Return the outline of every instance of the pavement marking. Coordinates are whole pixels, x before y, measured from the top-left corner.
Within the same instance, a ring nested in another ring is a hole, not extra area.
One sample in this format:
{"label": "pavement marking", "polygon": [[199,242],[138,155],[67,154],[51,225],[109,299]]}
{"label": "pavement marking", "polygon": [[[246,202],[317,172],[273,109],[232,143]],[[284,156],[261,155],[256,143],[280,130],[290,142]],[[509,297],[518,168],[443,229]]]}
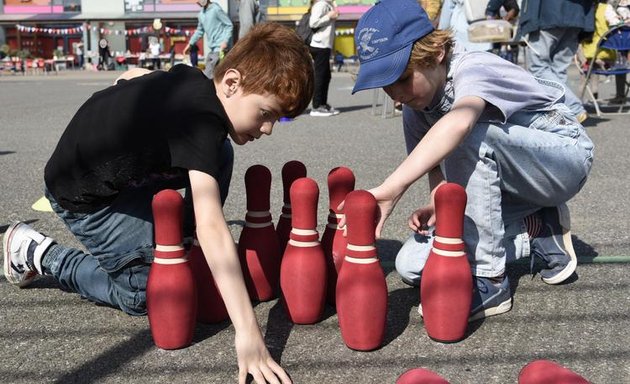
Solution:
{"label": "pavement marking", "polygon": [[46,197],[45,198],[44,196],[39,199],[32,205],[32,209],[36,211],[45,212],[53,212],[53,210],[49,201]]}

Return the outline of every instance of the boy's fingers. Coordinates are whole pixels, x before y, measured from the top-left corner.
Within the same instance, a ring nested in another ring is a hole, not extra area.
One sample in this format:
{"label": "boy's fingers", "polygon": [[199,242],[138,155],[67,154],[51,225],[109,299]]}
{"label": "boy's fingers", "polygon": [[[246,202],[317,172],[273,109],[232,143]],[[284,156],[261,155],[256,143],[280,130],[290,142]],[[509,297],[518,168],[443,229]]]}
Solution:
{"label": "boy's fingers", "polygon": [[239,384],[246,384],[247,374],[247,370],[243,369],[244,368],[239,368],[239,373],[238,380]]}
{"label": "boy's fingers", "polygon": [[254,370],[256,371],[250,372],[256,384],[266,384],[266,381],[264,376],[260,370],[258,369]]}
{"label": "boy's fingers", "polygon": [[277,377],[273,370],[268,366],[263,365],[260,369],[265,381],[261,383],[280,384],[280,382]]}

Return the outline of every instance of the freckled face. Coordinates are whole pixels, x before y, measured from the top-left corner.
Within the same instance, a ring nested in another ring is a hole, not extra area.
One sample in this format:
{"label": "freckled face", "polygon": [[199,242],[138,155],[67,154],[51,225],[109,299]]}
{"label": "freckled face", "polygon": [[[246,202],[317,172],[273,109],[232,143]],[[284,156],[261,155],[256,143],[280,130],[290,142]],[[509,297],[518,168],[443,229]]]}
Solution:
{"label": "freckled face", "polygon": [[231,138],[237,145],[243,145],[250,141],[258,139],[264,134],[271,135],[273,126],[280,116],[281,112],[281,104],[276,96],[267,94],[243,94],[242,89],[239,87],[238,91],[226,98],[223,103],[228,116],[232,124],[232,127],[229,132]]}
{"label": "freckled face", "polygon": [[444,84],[446,77],[444,68],[437,66],[434,68],[416,68],[412,70],[406,70],[396,82],[383,88],[386,93],[395,101],[403,103],[414,109],[419,110],[426,108],[430,106],[439,88]]}

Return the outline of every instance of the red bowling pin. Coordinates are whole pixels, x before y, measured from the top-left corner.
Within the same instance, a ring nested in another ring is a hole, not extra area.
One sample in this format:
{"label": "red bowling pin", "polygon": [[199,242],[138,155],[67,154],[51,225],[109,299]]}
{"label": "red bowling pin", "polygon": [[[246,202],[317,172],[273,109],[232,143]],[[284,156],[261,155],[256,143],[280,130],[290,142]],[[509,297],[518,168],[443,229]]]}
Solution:
{"label": "red bowling pin", "polygon": [[472,299],[472,275],[462,239],[464,216],[467,198],[464,188],[454,183],[447,183],[440,186],[435,193],[434,198],[436,218],[436,226],[433,246],[422,273],[420,292],[420,298],[423,318],[428,336],[433,340],[446,343],[460,341],[465,336]]}
{"label": "red bowling pin", "polygon": [[299,178],[306,177],[307,173],[305,165],[299,161],[294,160],[285,163],[282,169],[283,195],[283,207],[277,223],[276,230],[280,245],[280,253],[283,254],[290,236],[291,226],[291,218],[292,212],[290,198],[290,188],[292,183]]}
{"label": "red bowling pin", "polygon": [[328,223],[322,235],[321,243],[326,257],[328,282],[327,287],[327,300],[331,305],[335,306],[335,297],[337,277],[342,264],[347,242],[342,229],[338,224],[343,216],[343,212],[338,209],[338,205],[343,201],[348,193],[354,190],[355,184],[355,177],[353,173],[349,168],[343,167],[338,167],[331,170],[328,175],[329,208]]}
{"label": "red bowling pin", "polygon": [[196,237],[190,250],[189,255],[190,264],[194,275],[197,289],[198,307],[197,320],[202,323],[217,323],[226,320],[229,316],[223,300],[217,287],[202,250]]}
{"label": "red bowling pin", "polygon": [[388,293],[384,274],[378,259],[375,244],[375,231],[377,208],[377,202],[372,194],[363,190],[349,192],[345,199],[344,209],[346,217],[347,237],[347,244],[346,255],[338,276],[336,291],[336,304],[340,329],[343,340],[348,347],[355,350],[368,351],[380,347],[385,334],[386,326]]}
{"label": "red bowling pin", "polygon": [[576,373],[551,361],[545,360],[536,360],[528,364],[520,371],[518,379],[518,384],[589,384],[590,382]]}
{"label": "red bowling pin", "polygon": [[315,181],[309,178],[301,178],[292,183],[290,190],[290,198],[293,212],[292,217],[292,227],[289,240],[281,262],[280,285],[285,309],[290,320],[297,324],[311,324],[319,321],[323,314],[325,304],[326,288],[326,262],[324,253],[319,240],[319,235],[316,229],[317,225],[317,206],[319,194],[319,189]]}
{"label": "red bowling pin", "polygon": [[247,211],[245,219],[245,225],[240,235],[238,247],[238,253],[246,285],[250,296],[253,300],[266,301],[275,298],[278,282],[281,256],[279,250],[278,238],[274,228],[270,211],[270,199],[271,173],[268,168],[262,165],[255,165],[248,168],[245,174],[245,181],[247,205]]}
{"label": "red bowling pin", "polygon": [[183,210],[183,197],[176,191],[167,189],[156,194],[152,202],[154,222],[155,240],[154,260],[150,269],[146,288],[148,319],[155,344],[161,349],[176,349],[186,347],[192,342],[197,312],[197,298],[194,278],[182,244],[183,236],[182,218]]}
{"label": "red bowling pin", "polygon": [[397,378],[396,384],[449,384],[449,382],[437,374],[427,369],[421,368],[416,368],[407,371]]}

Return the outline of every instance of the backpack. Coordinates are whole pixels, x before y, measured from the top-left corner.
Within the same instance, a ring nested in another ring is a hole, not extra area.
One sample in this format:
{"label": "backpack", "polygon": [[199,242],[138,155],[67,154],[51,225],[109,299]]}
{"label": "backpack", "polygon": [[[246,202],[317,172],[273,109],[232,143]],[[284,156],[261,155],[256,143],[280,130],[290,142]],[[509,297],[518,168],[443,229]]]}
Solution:
{"label": "backpack", "polygon": [[315,30],[310,27],[309,22],[311,14],[310,9],[304,14],[303,14],[296,27],[296,31],[297,33],[307,45],[311,45],[310,44]]}

